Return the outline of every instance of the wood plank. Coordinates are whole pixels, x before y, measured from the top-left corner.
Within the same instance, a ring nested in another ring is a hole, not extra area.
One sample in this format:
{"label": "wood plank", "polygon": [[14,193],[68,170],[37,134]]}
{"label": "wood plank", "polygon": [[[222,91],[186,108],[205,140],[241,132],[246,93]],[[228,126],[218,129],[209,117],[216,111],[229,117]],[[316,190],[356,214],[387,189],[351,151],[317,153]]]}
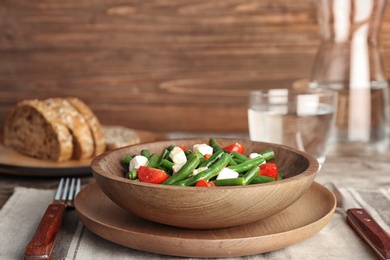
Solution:
{"label": "wood plank", "polygon": [[[5,0],[0,3],[0,127],[4,123],[7,113],[18,100],[59,96],[78,96],[90,105],[104,124],[121,124],[139,129],[166,131],[208,131],[247,132],[246,111],[247,95],[250,90],[261,88],[290,87],[294,81],[309,76],[319,42],[315,5],[311,0],[264,0],[260,1],[228,0],[108,0],[77,0],[64,1],[38,0],[33,2],[26,0]],[[390,50],[390,7],[385,10],[381,37],[385,53]],[[385,55],[385,64],[390,64],[390,55]],[[390,66],[385,72],[390,76]]]}

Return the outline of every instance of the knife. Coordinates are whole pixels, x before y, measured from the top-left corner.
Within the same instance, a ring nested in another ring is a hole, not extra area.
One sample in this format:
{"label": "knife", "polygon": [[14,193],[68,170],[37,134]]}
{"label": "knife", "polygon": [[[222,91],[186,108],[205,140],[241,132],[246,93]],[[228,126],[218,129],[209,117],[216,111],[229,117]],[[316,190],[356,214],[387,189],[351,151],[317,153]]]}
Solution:
{"label": "knife", "polygon": [[337,200],[337,207],[341,209],[344,212],[346,212],[346,220],[355,231],[359,234],[374,251],[379,258],[380,259],[390,259],[390,236],[381,227],[375,220],[365,209],[361,208],[349,208],[346,204],[345,198],[342,194],[333,183],[326,183],[325,185],[328,189],[332,191],[335,196]]}

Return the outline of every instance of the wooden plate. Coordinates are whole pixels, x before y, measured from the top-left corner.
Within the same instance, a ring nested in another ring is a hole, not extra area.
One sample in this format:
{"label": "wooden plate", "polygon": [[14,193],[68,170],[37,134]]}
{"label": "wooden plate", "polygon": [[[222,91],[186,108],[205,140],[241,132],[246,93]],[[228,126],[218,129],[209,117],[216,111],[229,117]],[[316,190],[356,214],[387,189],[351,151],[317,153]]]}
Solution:
{"label": "wooden plate", "polygon": [[[230,228],[214,230],[190,230],[163,225],[139,218],[125,211],[115,204],[104,194],[96,183],[92,183],[80,191],[75,200],[76,211],[82,223],[94,233],[103,238],[126,247],[153,253],[166,255],[188,257],[229,257],[259,254],[283,248],[304,240],[314,235],[327,225],[333,215],[336,205],[336,200],[332,193],[318,183],[314,183],[302,197],[291,206],[283,211],[273,216],[251,224]],[[131,197],[128,202],[131,203]]]}
{"label": "wooden plate", "polygon": [[[1,139],[0,148],[0,172],[8,174],[26,176],[53,176],[57,177],[62,176],[85,175],[92,174],[90,166],[92,159],[76,160],[72,160],[60,163],[56,162],[36,159],[17,152],[10,148],[4,146]],[[135,130],[139,137],[141,143],[167,139],[165,135],[147,131],[139,130]]]}

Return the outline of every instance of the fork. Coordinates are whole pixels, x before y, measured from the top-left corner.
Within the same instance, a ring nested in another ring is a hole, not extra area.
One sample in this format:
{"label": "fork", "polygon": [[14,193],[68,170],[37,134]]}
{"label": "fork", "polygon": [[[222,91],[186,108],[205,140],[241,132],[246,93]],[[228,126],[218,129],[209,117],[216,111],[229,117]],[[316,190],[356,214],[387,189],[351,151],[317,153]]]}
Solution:
{"label": "fork", "polygon": [[48,207],[42,218],[40,223],[32,239],[26,247],[24,260],[39,259],[50,259],[54,244],[60,229],[64,212],[67,207],[74,207],[73,201],[80,189],[81,183],[80,178],[61,178],[59,185],[55,194],[54,200]]}

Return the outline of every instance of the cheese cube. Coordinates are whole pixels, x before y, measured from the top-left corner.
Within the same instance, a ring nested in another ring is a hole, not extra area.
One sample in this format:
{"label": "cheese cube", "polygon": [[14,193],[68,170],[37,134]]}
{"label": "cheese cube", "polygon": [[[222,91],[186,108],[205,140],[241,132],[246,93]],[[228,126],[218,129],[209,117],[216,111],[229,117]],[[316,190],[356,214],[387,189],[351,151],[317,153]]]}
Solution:
{"label": "cheese cube", "polygon": [[177,164],[183,164],[187,162],[187,159],[185,154],[183,150],[179,147],[174,147],[171,151],[169,155],[169,156],[174,163]]}
{"label": "cheese cube", "polygon": [[198,152],[202,154],[203,156],[207,154],[213,154],[213,148],[210,146],[206,144],[195,144],[193,147],[193,151],[194,153]]}
{"label": "cheese cube", "polygon": [[148,162],[148,158],[144,156],[140,155],[137,155],[130,161],[129,166],[129,171],[138,170],[140,166],[146,166]]}
{"label": "cheese cube", "polygon": [[219,173],[217,177],[217,180],[224,179],[237,178],[239,175],[240,174],[228,168],[223,168]]}

